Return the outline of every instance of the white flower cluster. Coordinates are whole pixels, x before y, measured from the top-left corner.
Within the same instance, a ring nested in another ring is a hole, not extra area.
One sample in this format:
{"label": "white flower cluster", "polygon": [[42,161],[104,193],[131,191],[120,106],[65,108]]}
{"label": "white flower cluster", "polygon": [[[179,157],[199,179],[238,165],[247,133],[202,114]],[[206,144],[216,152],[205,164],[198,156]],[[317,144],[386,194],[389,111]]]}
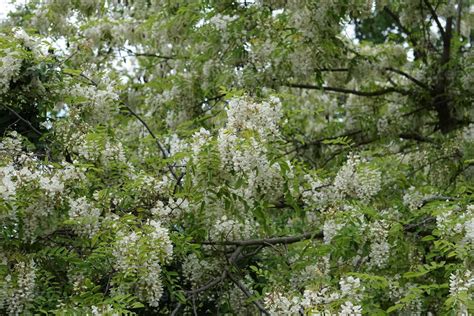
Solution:
{"label": "white flower cluster", "polygon": [[345,224],[341,223],[337,223],[335,220],[329,219],[324,222],[323,227],[324,243],[329,244],[333,238],[335,236],[338,234],[339,230],[345,226]]}
{"label": "white flower cluster", "polygon": [[215,275],[216,268],[218,269],[216,261],[211,261],[198,258],[196,254],[192,253],[187,256],[184,260],[182,265],[183,273],[186,278],[191,284],[192,288],[197,288],[207,282],[211,278]]}
{"label": "white flower cluster", "polygon": [[210,19],[209,18],[209,23],[211,24],[219,30],[221,31],[225,31],[227,27],[227,24],[232,22],[238,19],[240,17],[236,16],[223,15],[219,13],[215,15]]}
{"label": "white flower cluster", "polygon": [[268,312],[272,315],[278,316],[279,315],[288,315],[288,316],[300,314],[301,304],[301,300],[298,296],[288,297],[283,294],[279,292],[273,292],[266,295],[264,299],[264,303]]}
{"label": "white flower cluster", "polygon": [[0,94],[6,93],[10,87],[10,83],[15,81],[19,74],[22,63],[22,60],[18,52],[9,48],[0,52]]}
{"label": "white flower cluster", "polygon": [[16,183],[14,179],[15,179],[17,173],[13,165],[9,163],[9,165],[1,167],[0,168],[0,175],[1,179],[0,186],[0,193],[3,199],[6,200],[10,200],[10,198],[16,194]]}
{"label": "white flower cluster", "polygon": [[[403,298],[412,293],[414,289],[417,289],[417,285],[410,282],[402,283],[402,278],[400,274],[397,274],[392,277],[388,277],[388,285],[389,289],[387,293],[391,300],[399,304]],[[421,311],[423,303],[420,298],[415,298],[408,303],[404,303],[403,312],[409,315],[422,315]]]}
{"label": "white flower cluster", "polygon": [[99,88],[95,86],[75,84],[71,89],[67,91],[68,95],[79,104],[86,105],[86,109],[91,110],[91,118],[97,121],[104,121],[109,119],[111,114],[116,113],[117,111],[116,101],[118,100],[118,95],[115,91],[111,83],[101,84],[101,86],[105,84],[105,88]]}
{"label": "white flower cluster", "polygon": [[166,206],[160,199],[156,202],[154,207],[150,210],[153,215],[157,218],[163,219],[161,220],[165,221],[169,221],[176,218],[180,217],[182,214],[187,213],[190,209],[189,203],[187,199],[179,198],[175,199],[170,197]]}
{"label": "white flower cluster", "polygon": [[[166,137],[165,136],[163,143],[169,148],[168,153],[169,151],[169,156],[172,157],[177,154],[179,153],[188,151],[189,145],[186,140],[182,139],[176,134],[172,134]],[[188,157],[185,157],[175,162],[177,165],[186,166],[188,161]]]}
{"label": "white flower cluster", "polygon": [[340,198],[342,198],[347,195],[367,201],[377,194],[381,189],[381,175],[380,171],[362,165],[364,162],[357,154],[349,153],[347,162],[338,172],[334,180],[334,187]]}
{"label": "white flower cluster", "polygon": [[122,143],[120,142],[115,142],[107,141],[105,144],[104,149],[101,153],[101,159],[106,166],[109,161],[115,161],[119,162],[126,163],[127,160],[125,155],[125,151]]}
{"label": "white flower cluster", "polygon": [[470,243],[474,243],[474,218],[471,218],[471,219],[467,221],[464,223],[465,235],[466,240]]}
{"label": "white flower cluster", "polygon": [[347,276],[349,277],[341,278],[339,282],[341,293],[342,296],[352,298],[357,300],[361,299],[361,292],[365,289],[361,285],[360,279],[352,276]]}
{"label": "white flower cluster", "polygon": [[[128,233],[119,232],[113,253],[116,260],[116,269],[126,275],[133,275],[138,279],[135,285],[135,292],[140,299],[155,307],[158,305],[163,292],[163,287],[161,279],[161,265],[167,262],[172,258],[173,252],[173,247],[168,234],[168,230],[162,227],[159,221],[150,220],[141,231]],[[121,287],[126,287],[125,283],[119,283],[116,292],[127,292]]]}
{"label": "white flower cluster", "polygon": [[390,245],[387,239],[388,235],[387,224],[383,221],[377,221],[371,224],[369,229],[369,237],[371,238],[372,242],[370,247],[370,251],[369,255],[370,259],[369,266],[371,267],[384,268],[386,265],[390,256]]}
{"label": "white flower cluster", "polygon": [[474,124],[472,123],[463,129],[462,136],[462,140],[466,142],[471,144],[474,143]]}
{"label": "white flower cluster", "polygon": [[[47,233],[43,226],[55,209],[56,205],[65,201],[66,194],[69,192],[71,185],[81,183],[73,180],[84,180],[84,175],[82,171],[67,163],[53,166],[44,164],[32,154],[21,151],[20,139],[5,137],[0,144],[0,163],[4,165],[0,167],[0,195],[6,203],[26,203],[26,207],[24,207],[20,213],[16,207],[8,208],[10,212],[3,215],[12,219],[19,220],[23,223],[23,227],[21,237],[32,242],[36,239],[37,235],[43,233]],[[24,194],[27,191],[35,194]],[[16,194],[19,192],[23,194]]]}
{"label": "white flower cluster", "polygon": [[102,151],[96,149],[100,148],[99,142],[95,140],[91,140],[87,139],[85,134],[81,134],[77,133],[73,140],[73,148],[74,152],[77,152],[79,156],[86,160],[97,161],[100,157]]}
{"label": "white flower cluster", "polygon": [[90,316],[119,316],[119,313],[115,312],[112,305],[108,304],[100,306],[91,306],[91,312]]}
{"label": "white flower cluster", "polygon": [[[19,315],[24,313],[25,305],[29,302],[34,298],[34,292],[36,284],[36,272],[35,263],[32,259],[28,262],[24,262],[22,261],[15,265],[15,272],[17,275],[16,285],[10,288],[9,293],[7,297],[7,301],[8,311],[10,315]],[[9,274],[7,277],[7,282],[10,283],[11,281],[11,277]]]}
{"label": "white flower cluster", "polygon": [[272,196],[277,196],[280,189],[280,166],[276,163],[272,163],[268,160],[267,155],[266,143],[271,138],[278,134],[278,123],[281,117],[281,108],[280,101],[273,97],[270,102],[256,103],[251,102],[244,98],[239,99],[232,99],[227,110],[227,116],[228,120],[225,128],[221,128],[218,133],[218,148],[223,165],[230,171],[238,172],[247,176],[247,186],[241,188],[240,193],[248,199],[251,199],[259,188],[263,192],[273,192]]}
{"label": "white flower cluster", "polygon": [[204,145],[205,146],[209,140],[211,136],[210,132],[207,130],[201,127],[199,131],[194,133],[192,137],[191,147],[193,154],[194,158],[197,159]]}
{"label": "white flower cluster", "polygon": [[[325,263],[323,259],[319,259],[317,264],[306,265],[299,273],[293,273],[290,280],[292,288],[297,288],[304,287],[307,283],[312,281],[317,278],[321,277],[324,273],[325,267],[323,266]],[[289,262],[294,262],[302,258],[298,255],[295,259],[291,258]]]}
{"label": "white flower cluster", "polygon": [[[311,290],[305,290],[303,294],[303,298],[301,303],[303,310],[311,312],[316,306],[330,304],[339,299],[340,299],[340,294],[336,292],[332,292],[329,287],[325,287],[317,291]],[[323,315],[331,314],[329,310],[324,310]]]}
{"label": "white flower cluster", "polygon": [[419,192],[412,186],[408,190],[403,197],[403,204],[413,211],[418,209],[423,205],[423,201],[425,197],[424,195]]}
{"label": "white flower cluster", "polygon": [[78,234],[82,236],[91,237],[95,235],[98,231],[100,226],[100,219],[101,211],[89,203],[85,197],[81,197],[77,199],[69,199],[69,204],[70,208],[69,213],[69,218],[74,221],[75,225],[73,230]]}
{"label": "white flower cluster", "polygon": [[306,190],[302,190],[302,198],[304,202],[308,205],[323,206],[327,205],[330,201],[334,199],[333,192],[329,185],[326,181],[321,180],[314,176],[307,174],[303,176],[310,188]]}
{"label": "white flower cluster", "polygon": [[265,139],[269,136],[273,135],[275,136],[279,134],[278,124],[282,116],[282,108],[280,100],[275,97],[271,97],[270,101],[266,101],[259,103],[255,103],[243,98],[234,98],[230,100],[226,111],[227,113],[227,129],[235,133],[246,130],[251,130],[256,132]]}
{"label": "white flower cluster", "polygon": [[40,176],[39,179],[40,188],[51,194],[60,193],[64,190],[64,183],[59,179],[58,175],[53,175],[49,177],[47,176]]}
{"label": "white flower cluster", "polygon": [[[222,295],[221,298],[220,303],[225,306],[231,306],[235,315],[253,315],[257,314],[256,306],[249,301],[247,296],[235,283],[229,291],[228,297]],[[252,295],[256,294],[253,289],[254,282],[251,277],[247,274],[242,278],[242,282],[249,292]]]}
{"label": "white flower cluster", "polygon": [[348,301],[341,305],[341,309],[339,313],[339,316],[361,316],[362,314],[362,309],[360,305],[354,305],[352,302]]}
{"label": "white flower cluster", "polygon": [[474,239],[474,205],[468,205],[464,212],[460,212],[460,209],[450,210],[445,210],[441,213],[436,216],[436,223],[437,227],[443,235],[448,236],[453,236],[457,234],[465,233],[465,238],[467,242],[472,242]]}
{"label": "white flower cluster", "polygon": [[[450,274],[449,281],[449,287],[450,297],[457,298],[464,294],[465,296],[467,293],[467,299],[472,301],[472,290],[474,290],[474,274],[471,270],[467,270],[463,271],[459,270]],[[459,315],[469,315],[468,308],[463,300],[457,300],[457,311]]]}
{"label": "white flower cluster", "polygon": [[229,218],[225,214],[219,219],[217,219],[211,231],[211,237],[215,240],[222,240],[220,239],[230,240],[247,239],[251,237],[258,228],[258,224],[253,221],[246,219],[242,222]]}
{"label": "white flower cluster", "polygon": [[[325,287],[317,291],[305,289],[302,297],[296,295],[290,296],[286,296],[279,292],[268,293],[264,300],[265,305],[271,315],[296,315],[303,313],[313,315],[332,315],[331,308],[335,301],[345,300],[345,303],[341,305],[339,315],[361,315],[362,309],[360,305],[355,305],[351,302],[361,300],[364,288],[361,284],[360,279],[351,276],[340,279],[340,286],[340,291],[335,290]],[[325,309],[322,311],[320,310],[321,306]]]}
{"label": "white flower cluster", "polygon": [[456,296],[462,292],[466,292],[474,288],[474,274],[471,270],[469,270],[463,271],[456,271],[455,273],[451,273],[449,279],[449,287],[450,295],[452,296]]}

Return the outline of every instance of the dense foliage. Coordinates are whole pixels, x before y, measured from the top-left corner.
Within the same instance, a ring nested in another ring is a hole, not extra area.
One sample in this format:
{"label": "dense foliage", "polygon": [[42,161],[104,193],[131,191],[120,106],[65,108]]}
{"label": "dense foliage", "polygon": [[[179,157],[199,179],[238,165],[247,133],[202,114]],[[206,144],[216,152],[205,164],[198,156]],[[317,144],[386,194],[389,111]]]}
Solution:
{"label": "dense foliage", "polygon": [[73,315],[169,314],[288,315],[467,315],[474,312],[474,54],[472,50],[474,14],[469,0],[271,0],[249,1],[216,0],[32,0],[20,6],[1,24],[0,54],[0,313],[12,315],[46,314]]}

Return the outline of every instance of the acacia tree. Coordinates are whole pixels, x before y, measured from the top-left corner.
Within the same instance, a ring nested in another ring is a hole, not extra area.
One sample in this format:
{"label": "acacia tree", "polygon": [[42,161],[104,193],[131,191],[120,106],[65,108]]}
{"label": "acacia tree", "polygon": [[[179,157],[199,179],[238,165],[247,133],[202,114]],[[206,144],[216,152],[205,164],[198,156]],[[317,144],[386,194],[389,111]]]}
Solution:
{"label": "acacia tree", "polygon": [[[434,314],[463,315],[473,312],[474,168],[473,54],[471,34],[474,16],[467,0],[328,1],[132,0],[31,1],[17,8],[2,25],[0,41],[0,212],[1,216],[0,307],[2,314],[116,315],[125,314],[243,314],[288,315]],[[348,27],[355,26],[356,37],[347,36]]]}

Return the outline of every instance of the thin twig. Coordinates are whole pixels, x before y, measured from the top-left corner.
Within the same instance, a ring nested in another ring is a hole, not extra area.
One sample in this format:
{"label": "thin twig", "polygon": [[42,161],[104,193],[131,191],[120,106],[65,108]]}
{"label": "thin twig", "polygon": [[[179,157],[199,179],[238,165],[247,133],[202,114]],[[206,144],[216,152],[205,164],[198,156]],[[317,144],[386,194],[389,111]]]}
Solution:
{"label": "thin twig", "polygon": [[182,303],[178,303],[170,315],[173,316],[177,315],[180,310],[182,307],[183,306]]}
{"label": "thin twig", "polygon": [[[248,289],[231,273],[228,273],[228,276],[231,281],[248,297],[246,298],[250,298],[253,296],[252,295]],[[260,300],[256,299],[251,301],[253,302],[252,303],[259,309],[262,314],[267,315],[269,316],[270,314],[265,308]]]}
{"label": "thin twig", "polygon": [[[146,122],[134,111],[130,108],[127,104],[123,103],[124,107],[136,118],[138,119],[147,130],[151,136],[155,141],[157,146],[161,152],[164,159],[167,159],[169,156],[169,154],[159,141],[158,139]],[[167,166],[170,172],[173,176],[176,181],[177,181],[178,185],[181,181],[181,177],[178,177],[174,171],[171,165],[167,164]]]}
{"label": "thin twig", "polygon": [[400,70],[390,67],[386,67],[385,69],[392,72],[399,74],[410,80],[419,86],[427,90],[431,90],[429,86],[410,75]]}
{"label": "thin twig", "polygon": [[41,136],[43,134],[31,124],[31,122],[24,118],[18,113],[14,110],[8,106],[6,105],[4,105],[7,109],[19,119],[25,123],[36,133]]}

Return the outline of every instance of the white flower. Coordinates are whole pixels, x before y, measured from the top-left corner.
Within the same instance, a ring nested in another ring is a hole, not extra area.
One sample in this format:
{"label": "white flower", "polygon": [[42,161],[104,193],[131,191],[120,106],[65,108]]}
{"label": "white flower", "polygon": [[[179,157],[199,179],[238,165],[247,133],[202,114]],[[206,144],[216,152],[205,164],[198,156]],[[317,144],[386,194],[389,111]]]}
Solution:
{"label": "white flower", "polygon": [[[137,232],[133,231],[128,233],[119,232],[113,253],[116,261],[115,265],[117,270],[128,275],[133,275],[137,280],[136,295],[142,300],[155,307],[158,306],[161,297],[163,293],[163,286],[161,278],[161,264],[169,262],[173,254],[173,246],[169,237],[168,230],[162,227],[160,221],[149,220],[143,230]],[[113,291],[120,292],[127,292],[130,288],[121,288],[127,285],[120,283]]]}
{"label": "white flower", "polygon": [[45,190],[51,193],[61,193],[64,189],[64,185],[59,178],[55,176],[49,177],[45,176],[41,176],[39,180],[40,187]]}
{"label": "white flower", "polygon": [[192,139],[191,149],[192,149],[194,157],[197,158],[202,149],[202,148],[208,141],[210,137],[211,136],[209,131],[201,127],[199,131],[194,133]]}
{"label": "white flower", "polygon": [[35,262],[32,260],[28,262],[19,262],[15,267],[15,271],[17,274],[17,281],[15,286],[7,299],[8,310],[10,315],[18,315],[23,313],[24,311],[25,304],[33,300],[34,296],[34,291],[36,284],[36,273]]}
{"label": "white flower", "polygon": [[85,197],[81,197],[77,199],[69,199],[69,204],[70,208],[69,212],[69,216],[76,224],[74,231],[80,235],[85,236],[91,237],[95,235],[98,231],[100,226],[100,219],[101,211],[89,203]]}
{"label": "white flower", "polygon": [[14,182],[14,178],[16,175],[16,171],[13,166],[14,165],[6,165],[8,166],[0,167],[0,175],[1,179],[0,184],[0,193],[3,199],[8,200],[13,196],[16,194],[17,184],[15,180]]}
{"label": "white flower", "polygon": [[370,251],[369,255],[370,259],[369,266],[381,268],[385,267],[387,263],[390,256],[390,245],[387,240],[388,234],[388,226],[386,222],[382,220],[383,221],[377,221],[373,223],[369,226],[369,237],[371,238],[372,242],[370,247]]}
{"label": "white flower", "polygon": [[403,197],[403,204],[409,208],[411,210],[415,210],[421,207],[423,203],[423,200],[424,196],[420,193],[416,191],[414,187],[410,187]]}
{"label": "white flower", "polygon": [[346,163],[338,172],[334,180],[334,187],[340,198],[342,198],[347,195],[355,197],[364,200],[369,200],[379,192],[381,188],[381,173],[377,170],[361,166],[362,162],[361,157],[352,153],[348,155],[348,159]]}
{"label": "white flower", "polygon": [[451,296],[455,296],[462,292],[464,292],[468,291],[472,288],[474,287],[474,274],[470,270],[466,270],[464,273],[461,271],[456,271],[455,273],[451,273],[449,278],[450,294]]}
{"label": "white flower", "polygon": [[341,309],[339,313],[339,316],[361,316],[362,314],[362,309],[360,305],[354,305],[352,302],[348,301],[341,305]]}
{"label": "white flower", "polygon": [[273,292],[266,295],[264,302],[265,306],[270,314],[275,316],[284,315],[298,315],[300,311],[301,307],[301,300],[298,296],[288,297],[281,293],[277,292]]}
{"label": "white flower", "polygon": [[252,130],[257,132],[261,137],[265,138],[271,135],[275,136],[279,134],[278,128],[278,124],[282,116],[281,109],[281,103],[278,98],[272,97],[269,102],[265,101],[260,103],[255,103],[243,98],[238,99],[236,98],[230,100],[226,111],[227,113],[227,128],[234,132],[237,132],[245,130]]}
{"label": "white flower", "polygon": [[19,53],[9,48],[2,51],[2,55],[6,54],[0,57],[0,94],[6,93],[10,86],[10,82],[15,82],[19,74],[22,63],[22,59],[20,57]]}
{"label": "white flower", "polygon": [[349,276],[345,278],[341,278],[340,283],[339,281],[341,291],[343,296],[353,297],[356,293],[356,291],[360,289],[361,286],[359,278],[355,278],[351,276]]}
{"label": "white flower", "polygon": [[468,242],[474,242],[474,218],[465,223],[464,225],[465,233],[465,238],[466,238]]}
{"label": "white flower", "polygon": [[224,214],[220,219],[216,220],[216,221],[211,232],[213,239],[219,240],[220,239],[234,240],[241,239],[246,239],[250,238],[252,234],[257,230],[258,224],[253,221],[246,219],[242,222],[235,220],[227,218]]}
{"label": "white flower", "polygon": [[215,15],[209,20],[209,23],[215,26],[218,30],[223,31],[227,28],[227,24],[234,21],[238,19],[238,16],[235,16],[223,15],[219,13]]}
{"label": "white flower", "polygon": [[340,223],[336,223],[336,221],[328,219],[324,223],[323,227],[324,243],[329,244],[333,238],[337,235],[340,229],[344,227],[344,224]]}

